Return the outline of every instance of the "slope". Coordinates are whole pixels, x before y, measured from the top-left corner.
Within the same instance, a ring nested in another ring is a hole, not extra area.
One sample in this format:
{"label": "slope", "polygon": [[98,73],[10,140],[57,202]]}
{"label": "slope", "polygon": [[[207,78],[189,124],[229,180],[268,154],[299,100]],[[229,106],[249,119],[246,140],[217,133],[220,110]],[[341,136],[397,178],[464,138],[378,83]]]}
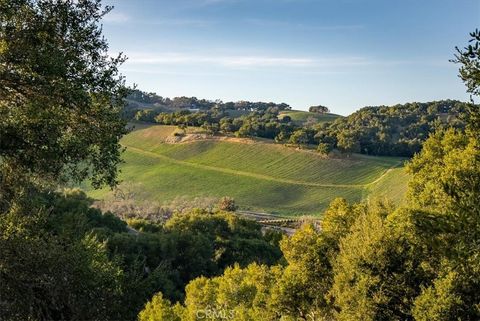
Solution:
{"label": "slope", "polygon": [[[401,177],[394,182],[396,191],[390,194],[397,202],[402,199],[406,176],[393,174],[401,171],[402,158],[372,157],[360,155],[353,155],[349,157],[325,158],[310,151],[299,150],[261,141],[223,140],[208,139],[184,143],[170,144],[165,142],[175,129],[171,126],[153,126],[132,132],[123,139],[122,144],[128,148],[124,155],[125,163],[122,167],[121,177],[124,181],[138,184],[148,199],[159,201],[169,201],[177,196],[198,197],[219,197],[228,195],[234,197],[242,209],[259,210],[286,215],[318,215],[334,197],[343,197],[351,201],[358,201],[373,194],[381,195],[390,189],[390,177]],[[90,191],[93,197],[104,198],[108,191]]]}

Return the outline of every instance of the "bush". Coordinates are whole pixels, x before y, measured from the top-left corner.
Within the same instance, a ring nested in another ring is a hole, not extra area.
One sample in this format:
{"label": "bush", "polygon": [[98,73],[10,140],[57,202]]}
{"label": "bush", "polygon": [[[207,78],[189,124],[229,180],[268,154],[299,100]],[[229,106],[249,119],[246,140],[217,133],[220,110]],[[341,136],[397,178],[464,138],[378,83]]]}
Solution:
{"label": "bush", "polygon": [[238,206],[236,204],[234,199],[230,197],[224,197],[219,201],[218,205],[218,209],[222,211],[235,212],[238,208]]}

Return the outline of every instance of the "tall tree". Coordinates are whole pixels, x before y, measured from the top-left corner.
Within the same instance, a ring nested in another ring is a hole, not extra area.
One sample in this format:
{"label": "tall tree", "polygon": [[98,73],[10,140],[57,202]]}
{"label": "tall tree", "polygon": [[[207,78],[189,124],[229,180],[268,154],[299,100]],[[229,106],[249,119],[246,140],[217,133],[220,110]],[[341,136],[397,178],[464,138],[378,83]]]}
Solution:
{"label": "tall tree", "polygon": [[[119,139],[125,132],[125,123],[119,118],[125,92],[124,82],[117,68],[124,61],[124,57],[110,58],[107,53],[108,45],[101,32],[100,19],[112,9],[102,7],[99,0],[0,0],[0,249],[0,320],[99,320],[118,319],[122,316],[121,305],[123,272],[117,261],[110,256],[104,244],[82,227],[82,221],[90,212],[60,205],[51,191],[56,184],[70,180],[79,181],[89,177],[96,187],[105,184],[112,186],[116,184],[117,169],[120,159]],[[69,220],[75,221],[74,228],[66,229],[64,223]],[[42,190],[50,191],[47,196]]]}
{"label": "tall tree", "polygon": [[124,81],[117,68],[125,59],[123,55],[111,59],[108,53],[108,45],[102,34],[100,19],[113,8],[101,6],[100,0],[0,0],[0,156],[1,160],[0,187],[4,205],[8,200],[8,196],[16,193],[11,189],[21,177],[33,177],[35,181],[52,182],[71,180],[80,181],[90,176],[95,187],[105,184],[115,186],[117,174],[116,168],[120,161],[120,150],[119,139],[125,132],[125,123],[119,117],[125,93]]}
{"label": "tall tree", "polygon": [[[414,176],[410,198],[414,205],[426,207],[439,215],[447,229],[443,233],[444,244],[442,254],[442,260],[437,276],[431,285],[424,288],[420,296],[416,299],[413,314],[417,320],[478,320],[480,316],[480,296],[478,292],[480,285],[480,157],[480,112],[477,106],[472,103],[467,110],[467,129],[466,133],[451,130],[438,132],[428,140],[421,154],[416,157],[409,167]],[[470,44],[463,51],[458,49],[455,62],[461,63],[460,76],[467,86],[467,91],[475,96],[480,94],[480,32],[477,30],[471,34]]]}

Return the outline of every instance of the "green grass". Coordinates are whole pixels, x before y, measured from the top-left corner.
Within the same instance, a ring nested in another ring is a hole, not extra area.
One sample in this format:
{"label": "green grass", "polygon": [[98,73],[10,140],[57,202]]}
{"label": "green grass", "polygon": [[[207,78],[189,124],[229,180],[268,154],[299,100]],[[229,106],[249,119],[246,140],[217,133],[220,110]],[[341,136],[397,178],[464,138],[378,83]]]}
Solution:
{"label": "green grass", "polygon": [[374,197],[381,198],[387,198],[394,201],[398,205],[402,202],[404,197],[407,190],[407,183],[409,178],[406,172],[404,167],[399,167],[393,169],[386,174],[379,182],[368,187],[366,190],[367,195]]}
{"label": "green grass", "polygon": [[[401,168],[392,168],[402,163],[402,159],[386,157],[372,157],[361,155],[353,155],[347,158],[325,158],[313,152],[298,150],[271,143],[259,142],[247,143],[243,142],[208,140],[177,144],[165,144],[165,138],[173,133],[175,126],[154,126],[135,131],[123,138],[122,143],[128,148],[124,155],[125,163],[122,167],[121,179],[142,189],[142,193],[147,199],[162,202],[171,200],[178,196],[197,197],[214,197],[233,196],[241,208],[287,215],[320,215],[330,201],[336,197],[343,197],[351,201],[358,201],[373,194],[392,197],[398,202],[402,199],[405,189],[406,175],[401,174]],[[109,194],[107,190],[89,191],[92,197],[102,198]]]}
{"label": "green grass", "polygon": [[313,118],[314,119],[319,123],[331,122],[335,120],[337,118],[342,117],[342,116],[330,113],[324,114],[314,113],[306,111],[293,110],[291,111],[285,111],[281,112],[279,117],[282,118],[287,115],[290,116],[293,122],[299,125],[301,125],[306,122],[309,118]]}

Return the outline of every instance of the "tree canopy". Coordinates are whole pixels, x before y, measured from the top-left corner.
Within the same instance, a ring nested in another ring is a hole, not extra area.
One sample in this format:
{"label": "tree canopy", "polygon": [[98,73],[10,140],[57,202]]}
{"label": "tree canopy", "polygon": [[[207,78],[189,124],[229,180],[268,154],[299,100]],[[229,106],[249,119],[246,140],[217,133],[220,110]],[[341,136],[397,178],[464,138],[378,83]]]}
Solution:
{"label": "tree canopy", "polygon": [[[331,150],[335,149],[347,153],[358,153],[374,155],[410,157],[421,150],[423,144],[430,134],[438,128],[454,127],[463,130],[465,126],[466,111],[470,108],[470,104],[463,102],[451,100],[443,100],[424,103],[409,103],[391,106],[375,106],[365,107],[346,117],[339,117],[332,121],[318,122],[313,116],[303,124],[294,123],[291,117],[287,115],[282,117],[280,108],[273,106],[267,108],[249,109],[238,115],[232,114],[226,109],[221,109],[214,107],[193,112],[187,109],[166,110],[160,107],[139,109],[125,114],[129,120],[149,122],[165,125],[192,126],[214,129],[208,131],[227,135],[232,134],[242,137],[259,137],[273,139],[280,144],[288,142],[295,145],[322,145],[321,150]],[[306,137],[300,133],[307,133]]]}
{"label": "tree canopy", "polygon": [[309,107],[309,112],[322,113],[328,113],[330,112],[329,108],[321,105],[316,105],[318,106],[313,106]]}
{"label": "tree canopy", "polygon": [[119,117],[125,94],[124,82],[118,71],[118,66],[126,59],[121,55],[111,59],[108,54],[108,44],[102,36],[100,22],[101,18],[110,11],[110,7],[102,8],[100,0],[75,1],[31,0],[1,0],[0,5],[0,150],[2,182],[7,180],[6,175],[30,175],[42,180],[55,182],[67,180],[80,181],[88,177],[95,186],[115,184],[117,175],[116,167],[120,162],[120,150],[119,139],[125,132],[125,122]]}

